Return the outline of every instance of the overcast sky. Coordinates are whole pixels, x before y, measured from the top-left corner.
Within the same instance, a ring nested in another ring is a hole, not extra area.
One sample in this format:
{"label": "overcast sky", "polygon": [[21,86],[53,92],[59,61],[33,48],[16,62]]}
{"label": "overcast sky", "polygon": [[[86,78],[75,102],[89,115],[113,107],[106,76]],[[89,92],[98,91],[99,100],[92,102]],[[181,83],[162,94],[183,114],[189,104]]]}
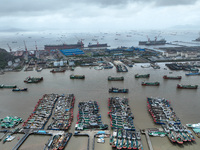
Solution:
{"label": "overcast sky", "polygon": [[83,32],[86,31],[107,31],[111,30],[115,31],[124,30],[151,29],[167,29],[176,27],[180,28],[185,27],[193,29],[200,29],[200,0],[1,0],[0,11],[0,31],[24,31],[22,30],[31,31],[58,30],[70,30]]}

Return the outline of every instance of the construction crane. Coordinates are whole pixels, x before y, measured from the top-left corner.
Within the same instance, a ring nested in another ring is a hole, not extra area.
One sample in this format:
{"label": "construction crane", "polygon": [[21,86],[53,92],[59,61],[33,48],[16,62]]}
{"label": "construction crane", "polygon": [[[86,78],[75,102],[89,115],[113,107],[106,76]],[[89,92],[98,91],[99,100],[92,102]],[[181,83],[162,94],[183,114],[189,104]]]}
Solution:
{"label": "construction crane", "polygon": [[24,44],[26,53],[28,52],[27,47],[25,42],[24,40]]}
{"label": "construction crane", "polygon": [[9,48],[11,54],[12,50],[8,43],[7,44]]}

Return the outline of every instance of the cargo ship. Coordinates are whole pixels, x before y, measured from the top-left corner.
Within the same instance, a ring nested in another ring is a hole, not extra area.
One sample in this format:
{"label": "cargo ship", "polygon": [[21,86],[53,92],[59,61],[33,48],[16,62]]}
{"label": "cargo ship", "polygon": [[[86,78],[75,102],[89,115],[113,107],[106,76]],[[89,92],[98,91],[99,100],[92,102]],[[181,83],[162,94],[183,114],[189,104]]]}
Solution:
{"label": "cargo ship", "polygon": [[169,76],[165,75],[164,74],[163,79],[174,79],[174,80],[178,79],[182,79],[182,76]]}
{"label": "cargo ship", "polygon": [[123,75],[122,77],[115,77],[109,76],[108,79],[108,81],[123,81],[124,79]]}
{"label": "cargo ship", "polygon": [[150,74],[145,74],[141,75],[137,74],[136,73],[135,78],[149,78],[150,76]]}
{"label": "cargo ship", "polygon": [[85,75],[70,75],[70,79],[85,79]]}
{"label": "cargo ship", "polygon": [[49,72],[54,73],[61,73],[67,71],[65,69],[59,68],[55,68],[57,69],[53,69]]}
{"label": "cargo ship", "polygon": [[44,48],[46,50],[55,50],[58,49],[56,50],[70,49],[79,48],[83,48],[84,46],[83,42],[82,41],[78,41],[77,44],[69,44],[55,45],[45,45]]}
{"label": "cargo ship", "polygon": [[109,93],[128,93],[130,91],[127,89],[120,89],[111,87],[113,88],[109,89]]}
{"label": "cargo ship", "polygon": [[193,72],[185,74],[187,76],[191,76],[200,75],[200,72]]}
{"label": "cargo ship", "polygon": [[198,87],[198,85],[187,85],[177,84],[177,88],[184,89],[197,89]]}
{"label": "cargo ship", "polygon": [[96,43],[98,44],[93,44],[89,43],[88,47],[90,48],[101,47],[108,47],[107,43],[103,44],[99,44],[99,42]]}
{"label": "cargo ship", "polygon": [[23,81],[26,83],[38,83],[42,81],[43,79],[43,77],[28,77]]}
{"label": "cargo ship", "polygon": [[0,88],[17,88],[17,86],[15,85],[6,85],[2,84],[1,86],[0,84]]}
{"label": "cargo ship", "polygon": [[25,91],[29,90],[26,88],[15,88],[11,90],[14,92]]}
{"label": "cargo ship", "polygon": [[143,41],[139,41],[139,45],[165,45],[166,44],[166,40],[164,39],[160,39],[162,40],[153,40]]}
{"label": "cargo ship", "polygon": [[142,86],[159,86],[161,84],[158,82],[142,82]]}

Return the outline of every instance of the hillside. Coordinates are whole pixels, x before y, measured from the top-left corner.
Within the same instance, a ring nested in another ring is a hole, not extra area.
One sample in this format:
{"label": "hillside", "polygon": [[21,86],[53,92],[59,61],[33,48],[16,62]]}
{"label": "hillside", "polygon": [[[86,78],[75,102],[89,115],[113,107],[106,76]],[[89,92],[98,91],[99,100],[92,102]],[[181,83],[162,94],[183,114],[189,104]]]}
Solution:
{"label": "hillside", "polygon": [[10,52],[9,54],[6,50],[0,48],[0,69],[4,69],[7,65],[8,61],[15,59],[14,58],[11,54],[10,56]]}

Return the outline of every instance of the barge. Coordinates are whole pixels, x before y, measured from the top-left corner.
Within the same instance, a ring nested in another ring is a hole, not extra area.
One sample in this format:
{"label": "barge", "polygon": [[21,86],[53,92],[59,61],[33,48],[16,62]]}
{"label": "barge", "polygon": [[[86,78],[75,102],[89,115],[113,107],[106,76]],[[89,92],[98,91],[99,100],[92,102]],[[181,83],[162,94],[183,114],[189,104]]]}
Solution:
{"label": "barge", "polygon": [[29,77],[31,76],[27,77],[24,81],[26,83],[38,83],[42,81],[43,81],[43,77]]}
{"label": "barge", "polygon": [[17,86],[15,85],[6,85],[2,84],[1,83],[0,88],[17,88]]}
{"label": "barge", "polygon": [[161,84],[158,82],[145,82],[145,81],[140,84],[143,86],[159,86]]}
{"label": "barge", "polygon": [[163,79],[170,79],[177,80],[182,79],[182,76],[169,76],[165,75],[164,74]]}
{"label": "barge", "polygon": [[177,84],[177,88],[182,89],[197,89],[198,87],[198,85],[187,85]]}
{"label": "barge", "polygon": [[57,69],[53,69],[49,72],[54,73],[63,73],[67,70],[60,68],[55,68]]}
{"label": "barge", "polygon": [[185,74],[187,76],[193,76],[200,75],[200,72],[193,72]]}
{"label": "barge", "polygon": [[109,89],[109,93],[128,93],[130,91],[127,89],[120,89],[112,87],[112,88]]}
{"label": "barge", "polygon": [[115,77],[109,76],[108,79],[108,81],[123,81],[124,79],[123,75],[122,77]]}
{"label": "barge", "polygon": [[146,74],[140,75],[141,74],[137,74],[136,73],[135,78],[149,78],[150,76],[150,74]]}
{"label": "barge", "polygon": [[70,79],[85,79],[85,75],[70,75]]}

